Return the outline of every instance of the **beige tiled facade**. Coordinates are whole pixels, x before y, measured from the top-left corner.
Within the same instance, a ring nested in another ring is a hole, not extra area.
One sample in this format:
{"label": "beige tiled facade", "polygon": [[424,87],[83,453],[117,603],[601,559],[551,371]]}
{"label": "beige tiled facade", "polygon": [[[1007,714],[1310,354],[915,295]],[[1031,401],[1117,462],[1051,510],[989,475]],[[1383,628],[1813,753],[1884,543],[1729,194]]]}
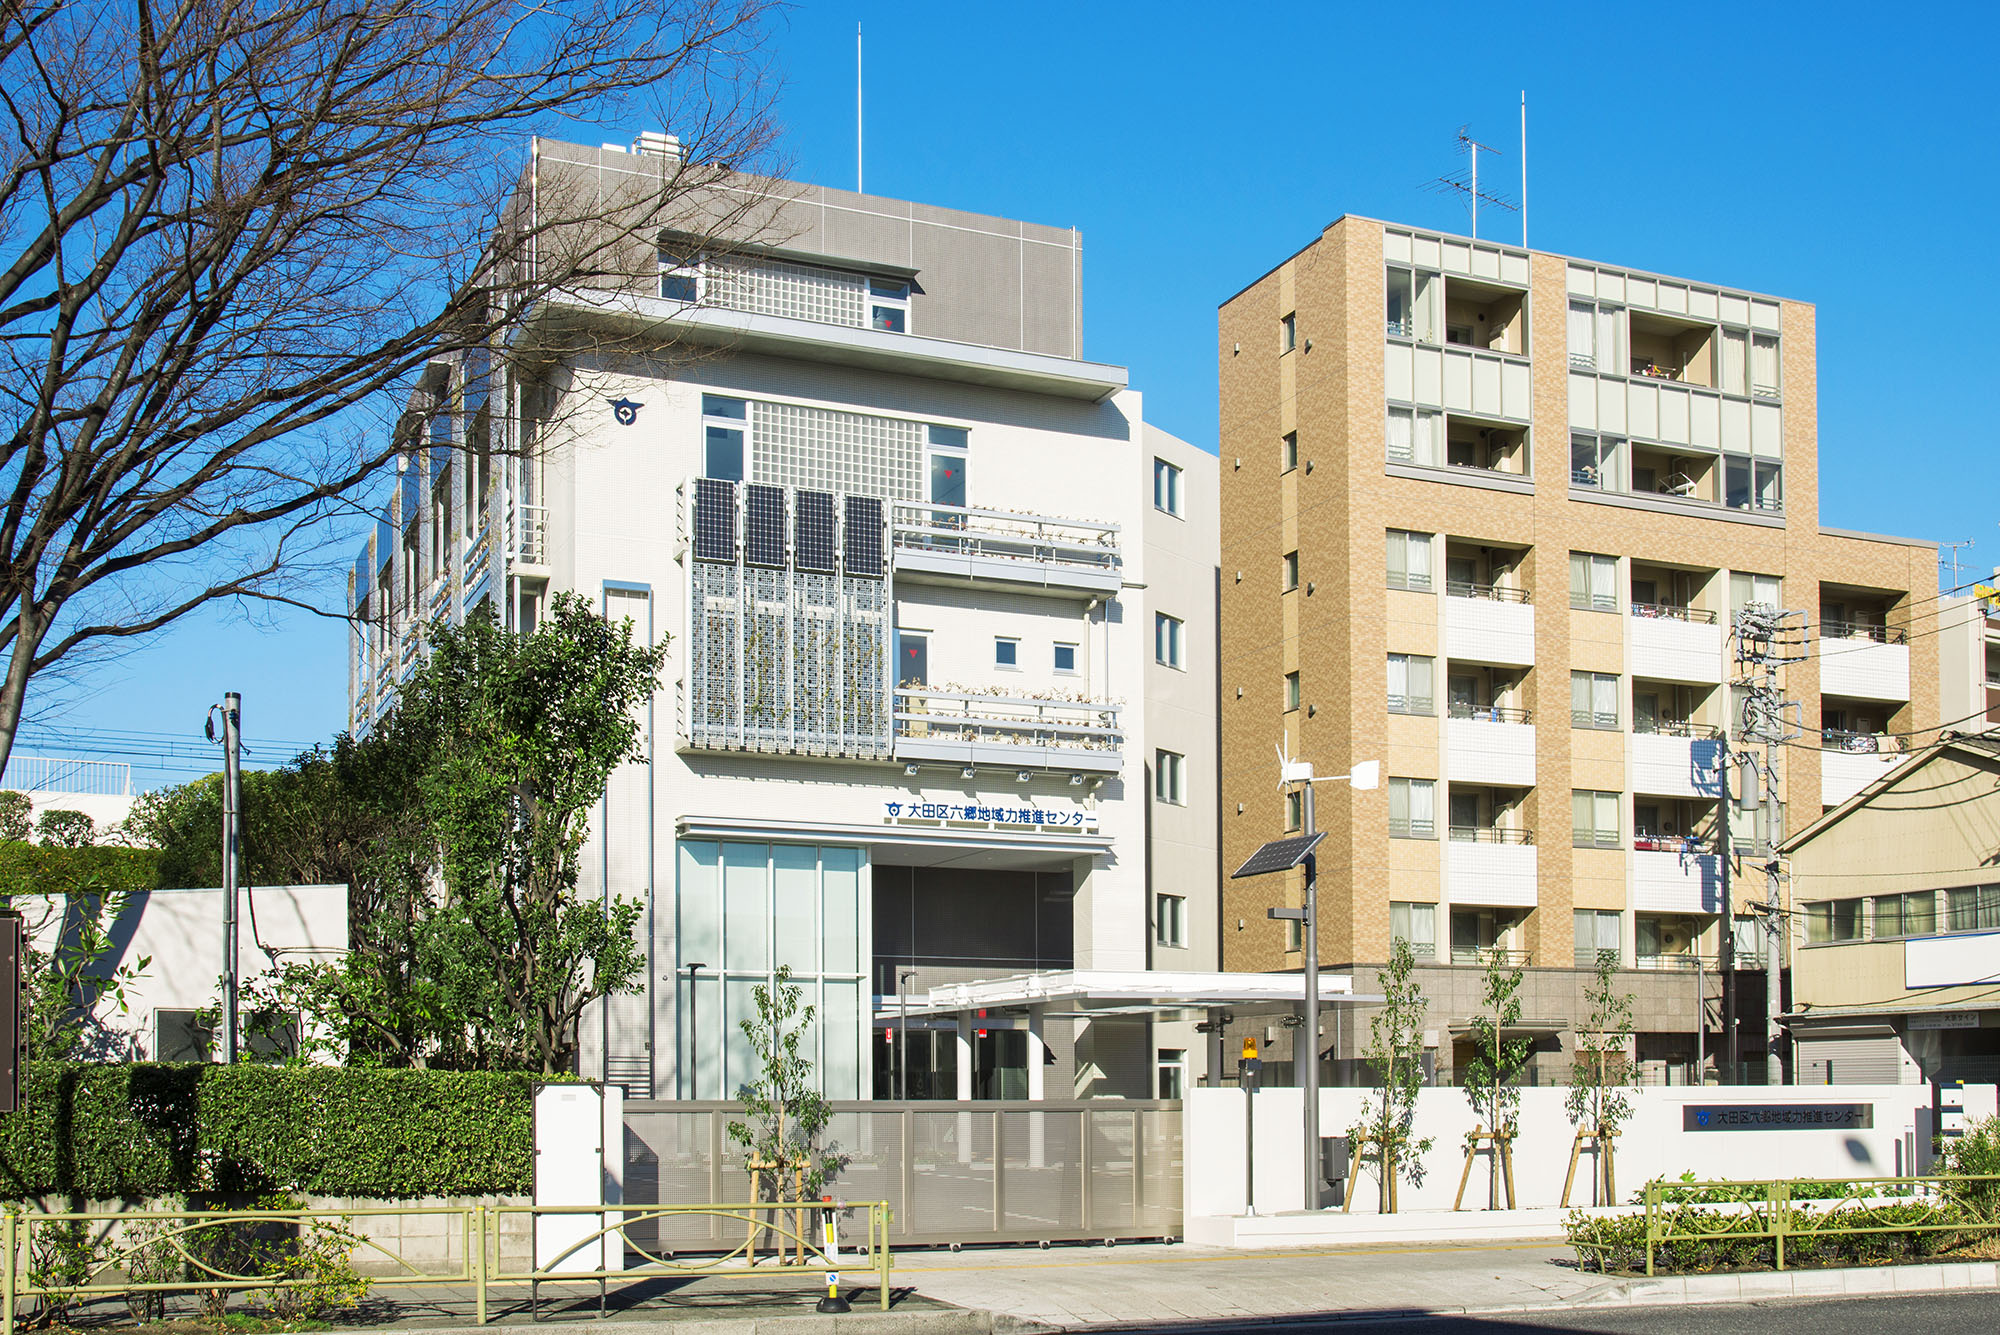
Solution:
{"label": "beige tiled facade", "polygon": [[[1934,545],[1821,530],[1812,306],[1346,217],[1222,306],[1219,315],[1223,860],[1229,869],[1287,827],[1272,745],[1287,735],[1294,754],[1339,775],[1364,759],[1382,761],[1385,777],[1434,781],[1434,838],[1391,838],[1386,790],[1317,789],[1322,960],[1371,984],[1390,942],[1392,902],[1436,905],[1430,983],[1442,1063],[1453,1025],[1468,1014],[1451,965],[1453,904],[1493,906],[1512,930],[1482,943],[1523,951],[1531,962],[1528,1014],[1552,1021],[1572,1016],[1578,982],[1575,910],[1616,911],[1622,960],[1640,997],[1641,1054],[1684,1074],[1694,1054],[1695,957],[1721,953],[1716,878],[1671,892],[1708,911],[1665,912],[1646,875],[1676,876],[1664,853],[1634,850],[1636,820],[1648,835],[1712,837],[1719,807],[1711,787],[1685,795],[1635,762],[1635,691],[1647,697],[1648,719],[1698,723],[1711,756],[1730,712],[1726,661],[1733,572],[1779,577],[1782,606],[1804,610],[1813,629],[1809,659],[1785,670],[1788,697],[1804,702],[1805,745],[1783,749],[1780,791],[1793,829],[1844,797],[1845,771],[1821,773],[1825,727],[1841,730],[1828,745],[1868,753],[1938,721]],[[1272,903],[1298,903],[1298,880],[1225,883],[1224,968],[1299,968]],[[1439,435],[1526,433],[1510,472],[1430,462],[1390,462],[1390,405],[1440,411]],[[1391,268],[1440,274],[1432,329],[1386,323]],[[1570,345],[1580,287],[1613,312],[1622,343],[1580,370]],[[1431,588],[1386,587],[1385,534],[1397,530],[1430,536]],[[1517,726],[1517,782],[1471,785],[1486,718]],[[1615,558],[1616,611],[1572,607],[1571,552]],[[1434,661],[1429,713],[1390,713],[1388,654]],[[1616,678],[1617,727],[1573,728],[1572,671]],[[1585,429],[1621,441],[1605,490],[1573,485],[1571,435]],[[1686,668],[1635,642],[1635,581],[1666,610],[1659,634],[1692,637]],[[1616,830],[1573,848],[1572,791],[1617,794]],[[1725,456],[1752,465],[1782,463],[1781,503],[1726,483]],[[1450,733],[1449,678],[1472,664],[1472,730]],[[1466,346],[1520,308],[1523,354]],[[1453,795],[1479,802],[1473,842],[1447,837]],[[1448,597],[1447,581],[1462,554],[1480,597]],[[1625,354],[1683,348],[1684,364],[1651,363],[1643,376]],[[1821,643],[1825,617],[1851,618],[1861,628],[1842,641]],[[1822,654],[1851,692],[1822,700]],[[1734,899],[1763,897],[1763,876],[1741,873]],[[1854,666],[1882,661],[1885,673],[1848,686]],[[1281,564],[1298,552],[1298,588],[1286,591]],[[1712,1029],[1721,991],[1711,974],[1704,987]],[[1286,674],[1297,672],[1300,707],[1286,709]],[[1284,437],[1297,432],[1297,467],[1284,468]],[[1506,878],[1532,875],[1525,904]],[[1779,387],[1760,390],[1753,377],[1778,372]],[[1294,346],[1282,348],[1281,324],[1291,314]],[[1689,499],[1669,489],[1707,490],[1714,500]]]}

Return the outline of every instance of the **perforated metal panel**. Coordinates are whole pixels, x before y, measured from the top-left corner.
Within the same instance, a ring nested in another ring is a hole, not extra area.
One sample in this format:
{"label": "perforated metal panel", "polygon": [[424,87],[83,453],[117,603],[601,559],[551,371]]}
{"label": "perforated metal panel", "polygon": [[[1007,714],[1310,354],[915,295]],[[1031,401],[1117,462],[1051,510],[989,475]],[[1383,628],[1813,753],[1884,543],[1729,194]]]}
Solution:
{"label": "perforated metal panel", "polygon": [[827,574],[836,573],[835,503],[832,495],[825,492],[801,490],[796,495],[794,553],[795,564],[799,570]]}
{"label": "perforated metal panel", "polygon": [[736,560],[736,513],[735,484],[722,480],[702,478],[696,480],[693,546],[695,558],[701,561],[732,562]]}
{"label": "perforated metal panel", "polygon": [[745,486],[745,559],[748,564],[764,566],[784,566],[785,559],[786,499],[782,488],[752,483]]}
{"label": "perforated metal panel", "polygon": [[845,512],[842,530],[844,569],[851,576],[879,578],[884,571],[883,538],[883,502],[875,497],[850,496],[845,499]]}

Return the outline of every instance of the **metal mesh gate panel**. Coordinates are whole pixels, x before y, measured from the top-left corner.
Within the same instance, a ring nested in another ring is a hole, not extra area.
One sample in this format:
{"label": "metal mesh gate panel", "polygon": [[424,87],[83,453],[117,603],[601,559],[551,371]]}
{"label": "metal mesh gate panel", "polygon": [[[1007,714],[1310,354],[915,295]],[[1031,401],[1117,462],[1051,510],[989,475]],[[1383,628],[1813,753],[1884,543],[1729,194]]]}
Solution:
{"label": "metal mesh gate panel", "polygon": [[[1026,1103],[836,1102],[826,1145],[842,1164],[825,1190],[842,1200],[887,1200],[895,1210],[891,1239],[897,1245],[1180,1237],[1182,1232],[1181,1108],[1178,1102],[1103,1101]],[[741,1149],[728,1140],[725,1126],[743,1115],[735,1102],[627,1102],[625,1200],[630,1204],[740,1201],[750,1189]],[[706,1221],[675,1222],[657,1240],[662,1248],[692,1250],[727,1243]]]}

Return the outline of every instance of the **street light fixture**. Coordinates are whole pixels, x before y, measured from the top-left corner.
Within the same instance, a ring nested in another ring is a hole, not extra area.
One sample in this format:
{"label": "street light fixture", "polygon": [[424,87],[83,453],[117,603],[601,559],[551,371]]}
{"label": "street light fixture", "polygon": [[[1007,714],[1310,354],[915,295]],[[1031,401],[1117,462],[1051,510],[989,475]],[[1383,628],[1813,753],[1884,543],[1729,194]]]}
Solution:
{"label": "street light fixture", "polygon": [[1348,774],[1316,777],[1310,762],[1291,759],[1283,746],[1278,749],[1281,793],[1295,783],[1303,784],[1303,834],[1265,844],[1230,877],[1235,880],[1305,865],[1303,908],[1267,910],[1270,919],[1299,921],[1303,956],[1305,1059],[1297,1064],[1302,1070],[1305,1148],[1304,1209],[1321,1209],[1319,1110],[1319,999],[1316,893],[1317,868],[1315,849],[1324,836],[1315,830],[1313,784],[1323,782],[1349,782],[1356,790],[1371,790],[1380,786],[1380,762],[1360,761]]}

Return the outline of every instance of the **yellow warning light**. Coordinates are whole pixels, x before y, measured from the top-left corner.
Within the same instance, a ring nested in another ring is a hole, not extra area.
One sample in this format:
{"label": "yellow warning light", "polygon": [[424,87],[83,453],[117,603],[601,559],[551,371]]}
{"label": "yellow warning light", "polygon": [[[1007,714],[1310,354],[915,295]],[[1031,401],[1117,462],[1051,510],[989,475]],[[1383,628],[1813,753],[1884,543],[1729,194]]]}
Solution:
{"label": "yellow warning light", "polygon": [[1253,1060],[1258,1059],[1258,1049],[1256,1037],[1247,1036],[1243,1039],[1241,1056],[1245,1060]]}

